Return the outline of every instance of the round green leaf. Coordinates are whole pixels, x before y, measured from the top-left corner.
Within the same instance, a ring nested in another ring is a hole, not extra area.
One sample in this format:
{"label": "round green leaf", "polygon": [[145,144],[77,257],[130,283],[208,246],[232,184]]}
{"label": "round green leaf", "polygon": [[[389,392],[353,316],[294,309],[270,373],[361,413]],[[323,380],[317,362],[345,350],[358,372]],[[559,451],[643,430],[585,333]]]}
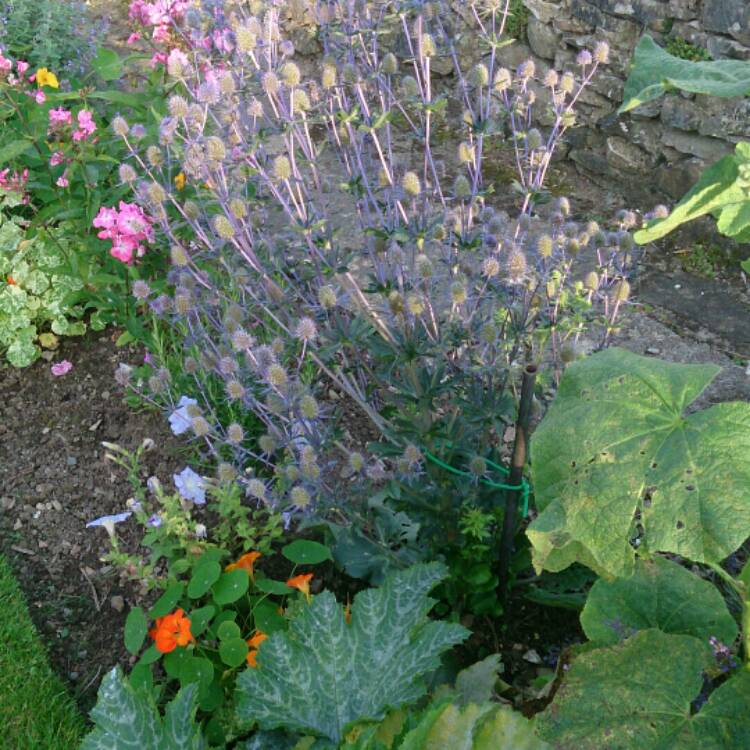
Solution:
{"label": "round green leaf", "polygon": [[632,574],[636,558],[631,541],[637,536],[640,550],[670,552],[700,562],[719,562],[737,549],[750,535],[750,504],[746,501],[750,479],[750,403],[723,403],[687,414],[688,408],[720,371],[713,365],[686,365],[660,361],[612,348],[571,364],[563,376],[557,396],[531,440],[531,461],[535,496],[541,512],[528,528],[535,568],[558,571],[577,561],[610,578]]}
{"label": "round green leaf", "polygon": [[164,668],[168,675],[173,678],[179,679],[183,665],[190,659],[192,658],[189,652],[184,648],[179,647],[164,656],[163,662]]}
{"label": "round green leaf", "polygon": [[218,580],[221,575],[221,566],[218,562],[210,560],[201,560],[195,567],[188,586],[187,593],[192,598],[198,598],[206,594],[211,587]]}
{"label": "round green leaf", "polygon": [[223,573],[217,582],[213,585],[213,595],[217,604],[224,605],[235,602],[245,594],[249,586],[249,576],[245,570],[239,569]]}
{"label": "round green leaf", "polygon": [[134,666],[129,675],[129,680],[132,687],[136,690],[150,696],[154,684],[152,671],[149,665],[139,663]]}
{"label": "round green leaf", "polygon": [[196,638],[203,633],[216,612],[216,607],[212,605],[207,605],[207,606],[194,610],[189,613],[189,617],[191,625],[191,633]]}
{"label": "round green leaf", "polygon": [[118,54],[114,51],[103,48],[99,48],[91,64],[94,71],[105,81],[113,81],[119,79],[122,74],[122,62]]}
{"label": "round green leaf", "polygon": [[217,635],[220,641],[229,640],[239,638],[241,635],[241,631],[238,625],[233,620],[229,620],[222,623],[217,629]]}
{"label": "round green leaf", "polygon": [[267,634],[269,634],[286,629],[288,625],[287,621],[278,613],[278,605],[268,599],[264,599],[257,604],[253,610],[254,621],[256,628]]}
{"label": "round green leaf", "polygon": [[297,540],[285,546],[282,550],[283,556],[292,562],[299,565],[308,565],[321,563],[332,558],[330,549],[326,546],[317,542],[306,540]]}
{"label": "round green leaf", "polygon": [[141,607],[135,607],[130,611],[126,620],[124,631],[124,641],[126,649],[132,654],[136,654],[141,648],[144,642],[148,629],[147,619]]}
{"label": "round green leaf", "polygon": [[191,657],[185,659],[181,666],[179,678],[181,687],[185,687],[188,683],[199,683],[199,697],[205,694],[208,690],[213,680],[214,674],[214,667],[210,660],[202,657]]}
{"label": "round green leaf", "polygon": [[715,586],[668,559],[658,557],[651,560],[640,560],[632,576],[611,581],[599,580],[593,586],[581,616],[582,627],[590,640],[605,645],[614,644],[637,631],[656,627],[666,633],[692,635],[706,642],[712,635],[725,644],[733,644],[737,634],[736,622],[728,610],[721,594]]}
{"label": "round green leaf", "polygon": [[256,588],[265,593],[280,595],[284,596],[289,594],[293,591],[286,584],[286,583],[267,578],[256,578],[255,584]]}
{"label": "round green leaf", "polygon": [[142,665],[149,665],[156,662],[160,659],[162,655],[156,648],[155,644],[153,644],[144,651],[137,663],[137,664]]}
{"label": "round green leaf", "polygon": [[231,638],[221,642],[219,646],[219,654],[224,664],[230,667],[238,667],[245,662],[249,648],[245,640],[241,638]]}
{"label": "round green leaf", "polygon": [[162,617],[173,611],[177,606],[183,594],[184,588],[184,584],[180,582],[171,585],[167,589],[157,601],[152,608],[149,614],[152,619]]}

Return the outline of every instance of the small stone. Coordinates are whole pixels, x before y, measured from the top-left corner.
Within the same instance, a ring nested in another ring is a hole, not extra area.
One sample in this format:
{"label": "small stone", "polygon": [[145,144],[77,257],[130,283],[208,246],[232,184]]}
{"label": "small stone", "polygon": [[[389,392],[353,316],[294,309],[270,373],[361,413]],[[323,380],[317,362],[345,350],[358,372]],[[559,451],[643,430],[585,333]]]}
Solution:
{"label": "small stone", "polygon": [[110,398],[110,392],[106,390],[102,392],[101,397],[104,400],[106,400]]}
{"label": "small stone", "polygon": [[63,508],[62,504],[57,500],[52,500],[51,504],[55,511],[62,512]]}
{"label": "small stone", "polygon": [[88,430],[92,432],[97,430],[100,425],[101,425],[103,420],[100,418],[89,427]]}
{"label": "small stone", "polygon": [[67,464],[70,468],[77,465],[77,458],[74,456],[71,456],[67,457]]}
{"label": "small stone", "polygon": [[523,655],[523,659],[528,662],[534,664],[541,664],[542,660],[538,653],[534,649],[530,649]]}
{"label": "small stone", "polygon": [[661,352],[660,348],[654,347],[648,347],[644,352],[648,355],[654,356],[658,356]]}
{"label": "small stone", "polygon": [[113,609],[118,612],[122,612],[124,608],[124,600],[122,596],[118,595],[113,595],[110,600],[110,603]]}

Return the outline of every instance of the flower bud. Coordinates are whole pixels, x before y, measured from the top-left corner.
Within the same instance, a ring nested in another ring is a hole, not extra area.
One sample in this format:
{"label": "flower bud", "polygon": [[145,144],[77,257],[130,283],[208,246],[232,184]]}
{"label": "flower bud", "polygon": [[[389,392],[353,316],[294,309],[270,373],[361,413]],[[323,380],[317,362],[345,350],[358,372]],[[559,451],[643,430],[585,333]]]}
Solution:
{"label": "flower bud", "polygon": [[420,180],[416,173],[412,171],[407,171],[402,178],[402,187],[407,194],[413,197],[417,197],[421,192],[421,185]]}

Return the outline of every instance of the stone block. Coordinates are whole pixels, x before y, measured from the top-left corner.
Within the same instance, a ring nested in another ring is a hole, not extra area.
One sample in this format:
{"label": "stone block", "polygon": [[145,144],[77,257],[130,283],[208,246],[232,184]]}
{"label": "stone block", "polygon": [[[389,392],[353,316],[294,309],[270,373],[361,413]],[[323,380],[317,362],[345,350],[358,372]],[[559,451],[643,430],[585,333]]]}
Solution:
{"label": "stone block", "polygon": [[727,34],[743,44],[750,45],[750,4],[744,0],[704,0],[702,19],[704,28],[709,31]]}
{"label": "stone block", "polygon": [[534,53],[540,57],[549,60],[553,60],[560,43],[561,37],[554,29],[551,25],[543,23],[535,18],[530,18],[527,27],[527,37],[529,45]]}
{"label": "stone block", "polygon": [[661,166],[656,171],[656,184],[659,190],[676,201],[683,197],[697,181],[706,165],[705,161],[693,157],[682,161]]}
{"label": "stone block", "polygon": [[523,0],[524,5],[536,19],[545,24],[549,24],[557,17],[564,13],[564,7],[560,1],[548,0]]}
{"label": "stone block", "polygon": [[607,162],[613,170],[621,170],[625,172],[643,174],[650,172],[655,163],[655,159],[645,151],[624,138],[617,136],[609,136],[606,142],[606,158]]}
{"label": "stone block", "polygon": [[696,156],[708,162],[714,162],[733,151],[733,145],[725,141],[695,133],[691,133],[671,128],[664,128],[663,143],[672,147],[681,153]]}

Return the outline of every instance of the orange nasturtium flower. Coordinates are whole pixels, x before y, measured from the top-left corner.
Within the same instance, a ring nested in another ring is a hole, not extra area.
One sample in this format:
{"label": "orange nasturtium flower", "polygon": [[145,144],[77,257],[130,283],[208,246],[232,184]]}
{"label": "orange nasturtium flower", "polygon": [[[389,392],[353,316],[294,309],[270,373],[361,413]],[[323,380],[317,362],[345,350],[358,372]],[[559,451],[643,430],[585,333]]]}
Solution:
{"label": "orange nasturtium flower", "polygon": [[165,654],[172,652],[177,646],[184,647],[194,641],[190,628],[190,619],[185,617],[183,609],[179,608],[173,612],[156,620],[156,627],[150,630],[149,634],[155,642],[156,648],[160,653]]}
{"label": "orange nasturtium flower", "polygon": [[307,574],[301,574],[289,579],[286,583],[287,586],[298,589],[299,591],[303,593],[308,603],[311,601],[310,590],[310,581],[313,577],[312,573]]}
{"label": "orange nasturtium flower", "polygon": [[14,278],[10,275],[8,275],[6,279],[8,285],[17,285],[17,283]]}
{"label": "orange nasturtium flower", "polygon": [[182,190],[185,186],[187,181],[184,172],[181,172],[176,175],[174,179],[174,183],[177,189],[178,190]]}
{"label": "orange nasturtium flower", "polygon": [[59,88],[59,83],[55,74],[51,72],[46,68],[41,68],[36,71],[35,80],[38,87],[48,86],[55,89]]}
{"label": "orange nasturtium flower", "polygon": [[229,572],[234,570],[241,569],[245,570],[252,579],[254,576],[254,562],[263,555],[259,552],[255,551],[251,551],[241,556],[237,561],[226,566],[224,571]]}
{"label": "orange nasturtium flower", "polygon": [[246,658],[248,666],[255,668],[257,667],[257,650],[259,646],[268,636],[258,629],[251,638],[246,641],[250,649]]}

